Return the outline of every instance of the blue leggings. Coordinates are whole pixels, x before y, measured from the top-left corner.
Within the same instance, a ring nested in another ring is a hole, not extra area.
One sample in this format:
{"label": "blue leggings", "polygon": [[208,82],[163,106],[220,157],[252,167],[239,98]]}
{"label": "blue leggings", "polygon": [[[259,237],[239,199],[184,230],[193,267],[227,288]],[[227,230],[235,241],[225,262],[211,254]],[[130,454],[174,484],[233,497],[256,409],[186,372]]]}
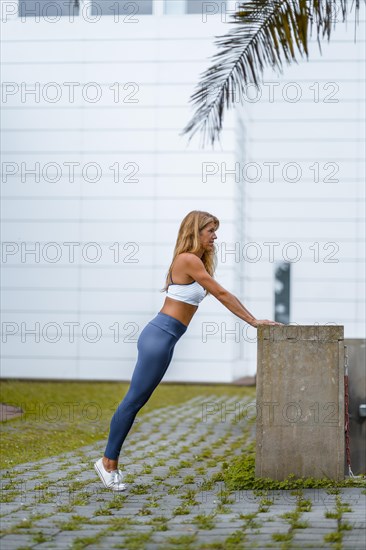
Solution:
{"label": "blue leggings", "polygon": [[129,388],[127,393],[115,412],[110,423],[110,430],[107,444],[104,455],[111,460],[118,460],[122,445],[134,421],[136,415],[148,400],[163,377],[171,361],[175,345],[179,339],[187,330],[187,326],[172,316],[159,312],[143,329],[137,341],[138,356],[136,365],[134,369]]}

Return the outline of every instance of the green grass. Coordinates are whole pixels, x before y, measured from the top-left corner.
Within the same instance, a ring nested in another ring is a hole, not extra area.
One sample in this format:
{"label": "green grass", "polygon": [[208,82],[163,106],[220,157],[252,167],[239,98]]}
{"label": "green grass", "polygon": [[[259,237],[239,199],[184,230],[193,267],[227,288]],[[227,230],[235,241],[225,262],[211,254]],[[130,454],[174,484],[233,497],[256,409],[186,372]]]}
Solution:
{"label": "green grass", "polygon": [[45,536],[43,532],[41,531],[36,532],[38,533],[34,533],[33,537],[33,541],[38,544],[49,541],[53,537],[49,537]]}
{"label": "green grass", "polygon": [[337,520],[337,530],[333,532],[327,534],[323,537],[325,542],[335,543],[335,548],[342,548],[343,531],[353,529],[352,525],[348,522],[343,520],[343,512],[352,512],[352,510],[348,503],[342,502],[340,495],[336,495],[335,500],[335,510],[332,512],[326,512],[324,517],[335,519]]}
{"label": "green grass", "polygon": [[225,549],[232,550],[240,550],[246,548],[245,541],[245,532],[242,530],[238,529],[228,536],[225,541]]}
{"label": "green grass", "polygon": [[199,529],[205,530],[209,530],[214,528],[215,526],[215,515],[216,514],[213,513],[209,514],[199,514],[195,516],[192,520],[192,523],[196,524]]}
{"label": "green grass", "polygon": [[278,481],[267,478],[255,477],[255,442],[252,441],[244,448],[242,453],[229,461],[231,462],[222,464],[222,472],[223,478],[227,487],[230,491],[246,489],[249,490],[258,490],[262,489],[273,490],[284,490],[308,488],[319,488],[360,487],[365,486],[366,478],[356,479],[350,478],[339,481],[329,479],[303,478],[298,478],[291,474],[284,481]]}
{"label": "green grass", "polygon": [[127,536],[124,541],[122,545],[116,545],[116,548],[122,548],[132,550],[143,550],[147,542],[151,539],[152,535],[152,531],[148,533],[140,533],[136,534],[132,533]]}
{"label": "green grass", "polygon": [[80,526],[85,524],[88,523],[88,517],[76,515],[73,515],[69,520],[65,521],[56,522],[57,527],[61,530],[64,531],[69,531],[78,530]]}
{"label": "green grass", "polygon": [[[173,545],[174,548],[181,548],[185,550],[188,550],[194,542],[196,537],[194,536],[196,535],[182,535],[178,537],[168,537],[167,539],[167,543]],[[169,546],[166,547],[169,548]]]}
{"label": "green grass", "polygon": [[71,545],[72,550],[83,550],[84,548],[91,547],[91,545],[96,544],[98,543],[99,539],[100,539],[105,535],[102,531],[93,536],[85,537],[79,537],[73,540],[72,543],[72,547]]}
{"label": "green grass", "polygon": [[173,511],[173,516],[178,515],[186,515],[190,513],[190,509],[185,503],[184,505],[176,507]]}
{"label": "green grass", "polygon": [[[127,392],[130,383],[102,382],[82,382],[1,380],[0,389],[0,402],[10,404],[22,408],[25,413],[20,417],[0,423],[2,446],[2,452],[0,460],[0,468],[12,467],[30,461],[39,460],[77,449],[82,446],[106,439],[108,435],[109,425],[112,414]],[[138,419],[155,409],[180,404],[199,395],[207,396],[207,400],[212,402],[214,396],[237,396],[239,401],[248,398],[255,399],[255,388],[220,385],[165,384],[161,383],[139,413],[130,433],[139,428]],[[202,409],[205,402],[203,398]]]}

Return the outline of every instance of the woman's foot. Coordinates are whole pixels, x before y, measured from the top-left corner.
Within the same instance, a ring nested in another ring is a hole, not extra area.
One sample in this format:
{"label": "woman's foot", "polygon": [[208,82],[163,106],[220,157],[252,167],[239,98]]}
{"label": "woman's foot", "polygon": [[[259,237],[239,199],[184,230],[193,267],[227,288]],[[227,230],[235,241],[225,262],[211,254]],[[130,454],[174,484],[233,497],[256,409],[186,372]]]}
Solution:
{"label": "woman's foot", "polygon": [[119,469],[115,469],[111,471],[107,471],[104,466],[103,461],[104,456],[98,460],[94,465],[95,470],[106,488],[116,491],[123,491],[126,487],[124,483],[122,483],[122,473]]}
{"label": "woman's foot", "polygon": [[110,459],[105,456],[103,456],[102,459],[102,461],[104,468],[107,472],[111,472],[117,470],[118,468],[118,460],[114,460]]}

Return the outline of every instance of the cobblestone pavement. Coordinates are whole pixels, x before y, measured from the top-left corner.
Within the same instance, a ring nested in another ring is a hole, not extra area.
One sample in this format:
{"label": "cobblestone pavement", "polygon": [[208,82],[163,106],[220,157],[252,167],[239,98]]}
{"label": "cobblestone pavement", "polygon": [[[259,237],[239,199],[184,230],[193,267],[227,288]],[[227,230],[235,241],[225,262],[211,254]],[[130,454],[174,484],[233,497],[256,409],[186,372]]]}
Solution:
{"label": "cobblestone pavement", "polygon": [[303,490],[297,495],[290,491],[268,491],[263,493],[250,491],[227,491],[219,475],[223,461],[243,452],[244,445],[254,437],[254,426],[245,419],[222,419],[218,413],[222,403],[227,411],[236,401],[234,397],[197,397],[181,405],[157,410],[137,418],[122,450],[120,463],[127,489],[120,494],[103,488],[93,468],[93,462],[103,454],[105,441],[46,460],[24,464],[12,470],[2,470],[1,549],[107,549],[111,548],[138,549],[219,549],[238,550],[248,548],[314,548],[365,549],[365,489],[345,488],[335,491],[312,489]]}

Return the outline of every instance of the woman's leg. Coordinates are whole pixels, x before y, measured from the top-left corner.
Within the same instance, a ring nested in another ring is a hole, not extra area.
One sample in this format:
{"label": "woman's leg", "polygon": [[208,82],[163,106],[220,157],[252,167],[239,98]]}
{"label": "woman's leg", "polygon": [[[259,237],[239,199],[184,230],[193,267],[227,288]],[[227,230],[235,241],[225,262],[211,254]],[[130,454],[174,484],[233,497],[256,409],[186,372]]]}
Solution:
{"label": "woman's leg", "polygon": [[118,407],[111,420],[109,437],[105,451],[104,456],[112,461],[118,461],[120,450],[125,439],[133,424],[135,417],[138,412],[148,400],[155,389],[163,377],[172,359],[174,348],[177,338],[161,328],[155,325],[148,323],[141,333],[137,343],[138,353],[137,362],[131,380],[129,389],[123,400]]}

